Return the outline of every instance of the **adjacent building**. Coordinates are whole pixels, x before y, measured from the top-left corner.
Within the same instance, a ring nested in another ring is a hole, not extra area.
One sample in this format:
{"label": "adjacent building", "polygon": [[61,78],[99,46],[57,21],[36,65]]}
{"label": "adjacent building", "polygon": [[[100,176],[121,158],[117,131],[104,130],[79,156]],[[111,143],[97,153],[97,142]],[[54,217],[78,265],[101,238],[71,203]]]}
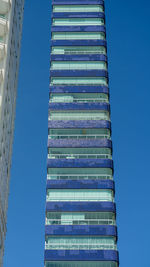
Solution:
{"label": "adjacent building", "polygon": [[19,61],[20,53],[20,45],[22,29],[22,23],[24,4],[24,0],[0,0],[0,266],[2,266],[2,262],[4,249],[4,243],[6,232],[6,227],[7,213],[8,203],[9,183],[11,160],[12,148],[14,125],[15,112],[16,100],[16,94],[18,74]]}
{"label": "adjacent building", "polygon": [[109,92],[108,67],[106,33],[104,0],[52,0],[51,27],[50,83],[49,113],[48,124],[48,149],[47,172],[46,214],[45,241],[45,267],[119,267],[119,261],[117,247],[116,208],[114,199],[115,195],[115,189],[113,177],[114,170],[113,170]]}

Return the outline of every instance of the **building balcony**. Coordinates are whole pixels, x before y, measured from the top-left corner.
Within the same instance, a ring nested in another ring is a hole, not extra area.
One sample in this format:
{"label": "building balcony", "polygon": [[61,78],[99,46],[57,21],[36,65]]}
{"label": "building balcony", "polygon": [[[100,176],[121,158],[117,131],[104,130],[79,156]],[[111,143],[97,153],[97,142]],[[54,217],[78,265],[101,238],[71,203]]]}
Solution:
{"label": "building balcony", "polygon": [[4,14],[8,13],[9,10],[11,5],[10,0],[1,0],[0,3],[0,14]]}
{"label": "building balcony", "polygon": [[73,147],[71,146],[78,147],[104,147],[112,148],[111,139],[111,133],[110,129],[103,128],[101,129],[94,129],[96,128],[90,129],[60,129],[53,129],[53,128],[48,130],[48,146],[55,147]]}
{"label": "building balcony", "polygon": [[[84,139],[87,140],[88,140],[89,146],[93,140],[99,141],[97,140],[100,139],[110,139],[110,134],[104,133],[106,134],[92,134],[86,135],[72,134],[68,135],[70,134],[54,134],[48,135],[48,141],[54,141],[60,139],[62,140],[58,140],[60,141],[64,141],[63,139],[67,139],[67,144],[68,142],[69,144],[68,140],[69,141],[68,139],[71,139],[72,142],[74,142],[78,140],[81,140],[81,138],[83,142],[82,143],[83,145]],[[54,145],[54,142],[50,142],[51,145]],[[60,142],[60,144],[63,144],[63,142],[62,143]]]}
{"label": "building balcony", "polygon": [[48,187],[47,191],[46,200],[48,202],[89,202],[87,203],[94,202],[114,202],[114,190],[106,189],[83,189],[69,189],[53,189],[55,188],[49,189]]}
{"label": "building balcony", "polygon": [[56,219],[47,219],[46,217],[46,221],[45,224],[48,225],[76,225],[76,226],[79,225],[85,226],[86,225],[116,225],[116,220],[114,219],[82,219],[84,220],[80,219],[81,220],[77,219],[76,220],[62,219],[64,220]]}
{"label": "building balcony", "polygon": [[75,226],[106,226],[110,225],[116,226],[116,218],[115,213],[109,212],[79,212],[81,213],[75,212],[71,212],[67,213],[61,212],[56,212],[50,213],[52,212],[46,212],[46,218],[45,225],[47,226],[51,225],[52,226],[60,225],[65,226],[65,225]]}
{"label": "building balcony", "polygon": [[[80,180],[80,181],[84,180],[88,181],[89,180],[97,180],[95,181],[104,180],[113,180],[113,169],[108,167],[104,168],[82,168],[70,167],[72,168],[61,168],[57,167],[59,168],[48,168],[47,173],[47,180],[67,180],[65,181],[73,180],[75,181]],[[92,181],[91,182],[92,184]]]}
{"label": "building balcony", "polygon": [[59,46],[61,47],[54,46],[56,47],[52,47],[51,51],[51,55],[105,55],[107,54],[106,47],[102,46],[93,46],[95,47],[91,46],[87,47],[88,46],[75,46],[77,47],[69,46]]}
{"label": "building balcony", "polygon": [[48,159],[112,159],[112,155],[108,154],[62,154],[58,153],[60,154],[48,154]]}
{"label": "building balcony", "polygon": [[73,119],[74,120],[78,121],[89,120],[87,121],[93,120],[97,121],[101,120],[105,120],[110,121],[110,114],[109,110],[96,110],[90,109],[92,110],[87,109],[83,109],[79,110],[80,109],[75,110],[71,109],[67,109],[69,110],[69,113],[66,109],[62,110],[64,109],[60,110],[49,110],[49,114],[48,119],[50,121],[57,121],[55,120],[61,121],[59,120],[65,121],[63,120],[69,121]]}
{"label": "building balcony", "polygon": [[[111,142],[110,140],[106,140],[107,142],[98,142],[103,140],[105,141],[105,139],[100,139],[102,140],[97,140],[97,143],[99,143],[99,146],[92,146],[93,141],[92,143],[91,141],[91,146],[88,146],[88,142],[90,142],[90,139],[89,141],[83,140],[83,144],[82,141],[82,140],[72,140],[68,140],[69,142],[69,144],[68,144],[66,140],[62,140],[62,146],[55,146],[55,139],[54,141],[54,145],[52,148],[49,144],[48,149],[48,159],[68,159],[66,160],[73,159],[112,159],[112,151]],[[58,144],[61,144],[61,140],[58,140]],[[71,144],[71,141],[72,141],[73,144]],[[110,142],[110,144],[107,143]],[[96,144],[96,139],[95,142]],[[86,141],[87,143],[84,142]]]}
{"label": "building balcony", "polygon": [[72,180],[70,181],[75,180],[113,180],[113,175],[108,173],[106,174],[71,174],[67,173],[69,174],[47,174],[47,180]]}
{"label": "building balcony", "polygon": [[69,96],[70,97],[66,96],[67,97],[63,96],[64,97],[60,96],[62,97],[57,96],[59,97],[56,96],[52,97],[50,96],[49,104],[50,103],[89,103],[87,104],[94,103],[109,103],[109,99],[108,96],[103,98],[85,98],[87,97],[83,98],[77,98]]}
{"label": "building balcony", "polygon": [[80,212],[82,213],[74,212],[64,213],[59,212],[55,212],[51,213],[52,212],[47,212],[46,215],[45,225],[48,226],[54,226],[58,225],[63,226],[67,225],[74,226],[106,226],[110,225],[116,226],[116,220],[115,213],[109,212]]}
{"label": "building balcony", "polygon": [[8,25],[7,20],[1,17],[0,18],[0,37],[1,37],[5,36],[8,30]]}

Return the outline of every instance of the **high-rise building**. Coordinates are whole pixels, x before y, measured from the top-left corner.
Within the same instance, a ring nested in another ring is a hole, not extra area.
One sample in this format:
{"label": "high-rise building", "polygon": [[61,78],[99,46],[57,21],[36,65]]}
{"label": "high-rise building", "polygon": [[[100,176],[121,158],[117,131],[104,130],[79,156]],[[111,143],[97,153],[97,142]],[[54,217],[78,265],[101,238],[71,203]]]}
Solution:
{"label": "high-rise building", "polygon": [[51,25],[50,90],[48,128],[48,150],[47,173],[46,218],[45,247],[45,267],[119,267],[119,262],[117,244],[116,211],[114,199],[115,191],[113,176],[113,170],[109,92],[108,68],[104,0],[52,0]]}
{"label": "high-rise building", "polygon": [[10,169],[11,163],[12,145],[13,139],[14,121],[15,115],[16,97],[16,93],[18,73],[19,62],[20,52],[20,44],[22,29],[22,20],[23,16],[24,0],[0,0],[0,266],[2,266],[2,261],[4,249],[4,243],[6,232],[6,222],[8,202],[9,185]]}

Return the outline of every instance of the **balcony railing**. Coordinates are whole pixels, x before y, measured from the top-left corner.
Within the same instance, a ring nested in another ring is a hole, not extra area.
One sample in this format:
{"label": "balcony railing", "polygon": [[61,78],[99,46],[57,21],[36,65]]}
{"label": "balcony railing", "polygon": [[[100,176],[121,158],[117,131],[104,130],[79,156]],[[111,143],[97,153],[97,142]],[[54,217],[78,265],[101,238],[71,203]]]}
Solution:
{"label": "balcony railing", "polygon": [[87,197],[85,196],[75,197],[77,198],[67,195],[69,196],[51,196],[51,195],[46,197],[46,201],[59,202],[63,201],[64,202],[70,202],[68,201],[75,202],[83,202],[81,201],[85,202],[83,201],[90,202],[114,202],[114,197],[111,195],[107,196],[103,196],[99,195],[98,197],[92,196]]}
{"label": "balcony railing", "polygon": [[[84,55],[84,54],[86,55],[89,54],[87,55],[92,54],[102,54],[106,55],[106,52],[100,51],[67,51],[62,54],[71,55]],[[56,53],[51,53],[54,54]],[[58,54],[60,54],[59,52]]]}
{"label": "balcony railing", "polygon": [[52,174],[47,174],[47,179],[50,180],[83,180],[81,179],[86,180],[92,180],[90,179],[97,180],[113,180],[113,176],[110,174],[60,174],[56,175]]}
{"label": "balcony railing", "polygon": [[112,155],[108,154],[71,154],[73,155],[65,154],[48,154],[48,159],[112,159]]}
{"label": "balcony railing", "polygon": [[70,135],[66,135],[61,134],[57,135],[48,135],[48,139],[97,139],[101,138],[104,139],[102,138],[107,139],[105,138],[110,139],[110,135],[106,134],[108,135],[104,134],[106,135],[102,134],[92,135],[72,135],[74,134]]}
{"label": "balcony railing", "polygon": [[52,70],[56,70],[54,71],[61,70],[73,71],[76,70],[82,71],[89,70],[96,70],[94,71],[99,70],[107,70],[107,66],[94,66],[96,67],[92,66],[90,67],[86,66],[80,67],[82,66],[76,66],[70,67],[63,65],[65,66],[60,65],[62,66],[53,66],[49,69]]}
{"label": "balcony railing", "polygon": [[48,102],[53,103],[87,103],[91,102],[89,103],[98,102],[103,102],[107,103],[109,102],[108,99],[104,98],[97,98],[91,99],[92,98],[87,99],[89,98],[84,99],[78,98],[80,99],[75,98],[77,99],[66,99],[68,98],[64,99],[66,98],[62,99],[56,99],[50,98],[50,101]]}
{"label": "balcony railing", "polygon": [[116,221],[113,219],[77,219],[79,220],[75,219],[61,219],[63,220],[57,219],[46,219],[46,225],[116,225]]}
{"label": "balcony railing", "polygon": [[48,118],[50,120],[105,120],[110,121],[110,119],[109,115],[105,115],[99,116],[102,114],[98,113],[100,114],[93,114],[93,116],[87,113],[87,115],[86,113],[84,117],[81,112],[81,115],[77,114],[71,114],[69,117],[69,114],[65,113],[58,114],[54,113],[56,114],[50,114]]}
{"label": "balcony railing", "polygon": [[90,244],[86,243],[76,244],[67,244],[61,243],[63,244],[57,243],[59,244],[55,243],[56,244],[51,243],[49,244],[45,244],[45,249],[54,250],[117,250],[117,245],[111,244]]}

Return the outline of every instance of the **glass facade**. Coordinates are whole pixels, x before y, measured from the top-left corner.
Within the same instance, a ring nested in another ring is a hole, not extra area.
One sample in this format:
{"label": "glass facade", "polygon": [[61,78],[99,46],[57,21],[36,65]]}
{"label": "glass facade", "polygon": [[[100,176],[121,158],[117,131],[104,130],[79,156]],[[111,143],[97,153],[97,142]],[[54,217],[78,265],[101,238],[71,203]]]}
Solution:
{"label": "glass facade", "polygon": [[46,208],[45,231],[45,267],[55,266],[56,267],[78,267],[82,266],[119,267],[119,260],[117,248],[117,240],[115,198],[115,192],[113,172],[112,149],[110,115],[108,70],[107,65],[107,53],[104,0],[81,0],[80,5],[78,0],[67,1],[53,0],[52,5],[51,42],[50,79],[50,90],[48,124],[48,146],[47,169]]}

